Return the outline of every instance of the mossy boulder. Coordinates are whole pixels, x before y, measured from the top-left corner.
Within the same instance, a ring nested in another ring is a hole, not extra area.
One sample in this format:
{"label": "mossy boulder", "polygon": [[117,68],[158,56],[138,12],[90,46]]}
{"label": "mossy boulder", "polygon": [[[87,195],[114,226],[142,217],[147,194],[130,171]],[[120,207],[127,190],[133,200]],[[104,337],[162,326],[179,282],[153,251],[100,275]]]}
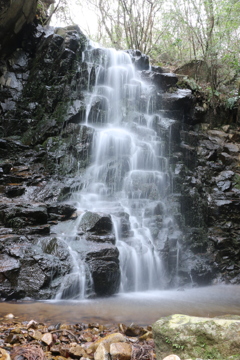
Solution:
{"label": "mossy boulder", "polygon": [[225,360],[236,359],[234,358],[240,359],[240,317],[229,319],[229,317],[217,318],[192,317],[185,315],[175,314],[171,316],[162,318],[153,324],[153,335],[156,347],[157,360],[161,360],[170,353],[175,353],[179,355],[181,359],[190,359],[194,360],[199,358],[204,359]]}

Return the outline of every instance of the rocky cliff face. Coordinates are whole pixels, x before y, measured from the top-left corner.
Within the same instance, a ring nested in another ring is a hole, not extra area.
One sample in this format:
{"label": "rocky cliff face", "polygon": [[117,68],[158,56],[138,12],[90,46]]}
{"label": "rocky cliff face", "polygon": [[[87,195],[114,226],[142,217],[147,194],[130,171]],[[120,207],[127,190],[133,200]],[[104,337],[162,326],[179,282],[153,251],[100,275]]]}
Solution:
{"label": "rocky cliff face", "polygon": [[[0,299],[15,299],[29,297],[38,299],[53,297],[59,291],[62,277],[69,273],[71,268],[71,259],[65,244],[57,239],[53,230],[55,225],[65,221],[74,221],[77,217],[75,206],[66,203],[71,192],[81,187],[81,177],[75,178],[77,172],[83,173],[90,160],[93,129],[82,124],[86,110],[83,92],[94,84],[96,75],[94,66],[90,74],[82,54],[88,41],[77,26],[59,29],[37,27],[32,25],[22,36],[17,48],[0,62],[0,151],[1,155],[0,174]],[[166,75],[161,67],[148,71],[148,59],[138,52],[131,52],[132,58],[143,79],[159,88],[159,111],[163,111],[173,120],[170,132],[163,124],[156,123],[156,129],[166,141],[172,154],[170,160],[173,171],[173,193],[171,197],[171,207],[176,221],[184,234],[178,248],[174,238],[166,238],[160,250],[169,276],[168,286],[175,286],[175,264],[178,257],[178,285],[195,284],[201,285],[219,281],[239,283],[239,192],[240,176],[238,166],[240,133],[228,126],[217,130],[207,126],[207,115],[203,126],[195,99],[190,90],[177,89],[176,76]],[[96,293],[100,295],[110,295],[118,290],[120,278],[118,255],[111,220],[107,215],[90,213],[81,227],[89,242],[89,247],[84,256],[87,262]],[[162,231],[158,210],[152,226],[151,233]],[[129,228],[125,213],[122,220],[123,233]],[[95,57],[99,56],[100,49],[96,49]]]}
{"label": "rocky cliff face", "polygon": [[200,126],[199,130],[181,131],[181,138],[182,140],[181,147],[185,153],[184,166],[180,166],[178,171],[182,172],[181,197],[182,211],[184,215],[187,228],[186,237],[184,242],[186,250],[190,250],[197,256],[205,256],[210,260],[204,265],[205,271],[198,272],[198,266],[203,267],[201,263],[197,264],[192,273],[193,279],[198,283],[204,283],[210,278],[215,282],[224,282],[234,284],[239,283],[239,244],[240,238],[238,222],[239,222],[239,196],[240,192],[239,183],[239,132],[231,126],[227,125],[216,129],[211,129],[207,125],[207,130],[203,131]]}

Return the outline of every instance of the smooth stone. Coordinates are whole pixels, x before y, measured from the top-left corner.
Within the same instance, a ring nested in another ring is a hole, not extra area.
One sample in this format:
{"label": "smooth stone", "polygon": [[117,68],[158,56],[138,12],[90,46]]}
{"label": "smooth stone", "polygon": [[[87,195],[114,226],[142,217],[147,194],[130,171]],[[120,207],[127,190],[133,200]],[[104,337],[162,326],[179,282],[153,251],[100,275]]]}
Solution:
{"label": "smooth stone", "polygon": [[42,333],[40,331],[36,330],[36,331],[32,329],[30,331],[29,329],[29,334],[33,339],[38,340],[42,340]]}
{"label": "smooth stone", "polygon": [[125,334],[128,336],[140,336],[147,332],[141,327],[137,325],[132,325],[126,328],[128,329],[125,330]]}
{"label": "smooth stone", "polygon": [[5,349],[1,348],[0,349],[0,359],[3,360],[11,360],[11,358],[9,354]]}
{"label": "smooth stone", "polygon": [[32,320],[29,321],[27,325],[27,329],[33,328],[31,329],[37,329],[38,325],[38,321],[37,323],[36,321],[32,319]]}
{"label": "smooth stone", "polygon": [[53,341],[53,337],[51,333],[46,333],[42,336],[41,341],[48,345],[50,345]]}
{"label": "smooth stone", "polygon": [[239,148],[236,144],[230,143],[226,143],[224,146],[224,151],[226,151],[228,153],[237,153],[239,152]]}
{"label": "smooth stone", "polygon": [[109,214],[90,212],[92,211],[87,211],[82,217],[79,226],[80,229],[87,232],[96,232],[98,235],[108,233],[112,230],[112,222],[111,217]]}
{"label": "smooth stone", "polygon": [[173,354],[171,355],[170,355],[164,358],[163,360],[182,360],[179,358],[180,357],[174,354]]}
{"label": "smooth stone", "polygon": [[105,347],[103,343],[101,343],[97,348],[94,354],[94,360],[110,360],[110,356],[109,353]]}
{"label": "smooth stone", "polygon": [[87,357],[87,354],[83,347],[79,345],[78,345],[71,347],[69,350],[69,355],[74,358],[76,357],[78,358]]}
{"label": "smooth stone", "polygon": [[109,352],[110,348],[110,345],[113,343],[122,342],[126,342],[126,337],[120,333],[112,333],[114,334],[110,334],[105,337],[101,339],[99,339],[89,346],[94,352],[100,344],[103,344]]}
{"label": "smooth stone", "polygon": [[12,314],[10,313],[4,316],[6,319],[13,319],[15,316]]}
{"label": "smooth stone", "polygon": [[114,343],[110,345],[110,351],[111,359],[114,360],[130,360],[132,355],[132,347],[130,344],[121,342],[117,342],[119,343]]}

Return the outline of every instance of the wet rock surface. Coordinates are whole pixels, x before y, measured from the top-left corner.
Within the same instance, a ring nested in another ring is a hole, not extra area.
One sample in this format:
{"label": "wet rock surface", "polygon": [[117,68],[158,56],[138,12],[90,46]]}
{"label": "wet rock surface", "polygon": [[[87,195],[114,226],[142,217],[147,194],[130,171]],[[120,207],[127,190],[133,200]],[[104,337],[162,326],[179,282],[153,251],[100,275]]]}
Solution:
{"label": "wet rock surface", "polygon": [[[225,132],[224,127],[217,130],[199,131],[195,132],[191,131],[182,131],[181,136],[183,143],[191,147],[191,153],[185,155],[184,166],[183,183],[180,187],[180,191],[182,192],[181,203],[183,213],[189,214],[186,218],[186,225],[190,227],[195,228],[187,234],[184,241],[186,246],[192,250],[197,258],[200,254],[204,254],[208,260],[204,265],[197,260],[191,271],[193,280],[200,283],[212,278],[216,282],[226,281],[234,284],[239,282],[239,244],[238,217],[239,209],[238,156],[239,142],[231,142],[235,132],[235,129]],[[193,162],[194,158],[194,166],[190,168],[189,163]],[[228,149],[228,153],[225,153],[224,149]]]}
{"label": "wet rock surface", "polygon": [[120,280],[119,258],[119,253],[118,249],[114,246],[110,244],[94,244],[91,248],[87,253],[86,257],[86,261],[89,266],[92,276],[94,285],[94,289],[97,295],[110,295],[115,293],[119,290]]}

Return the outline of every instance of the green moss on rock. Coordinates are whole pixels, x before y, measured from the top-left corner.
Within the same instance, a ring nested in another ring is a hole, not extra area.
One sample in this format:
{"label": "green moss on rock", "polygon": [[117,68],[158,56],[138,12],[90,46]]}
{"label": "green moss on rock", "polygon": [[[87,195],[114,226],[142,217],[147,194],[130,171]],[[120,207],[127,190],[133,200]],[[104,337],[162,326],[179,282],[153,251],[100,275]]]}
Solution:
{"label": "green moss on rock", "polygon": [[225,360],[230,359],[234,356],[240,357],[240,320],[226,318],[207,318],[193,317],[185,315],[176,314],[159,320],[153,325],[153,333],[156,349],[157,359],[161,360],[167,355],[174,352],[179,355],[182,359],[186,358],[197,359],[197,358],[208,359]]}

